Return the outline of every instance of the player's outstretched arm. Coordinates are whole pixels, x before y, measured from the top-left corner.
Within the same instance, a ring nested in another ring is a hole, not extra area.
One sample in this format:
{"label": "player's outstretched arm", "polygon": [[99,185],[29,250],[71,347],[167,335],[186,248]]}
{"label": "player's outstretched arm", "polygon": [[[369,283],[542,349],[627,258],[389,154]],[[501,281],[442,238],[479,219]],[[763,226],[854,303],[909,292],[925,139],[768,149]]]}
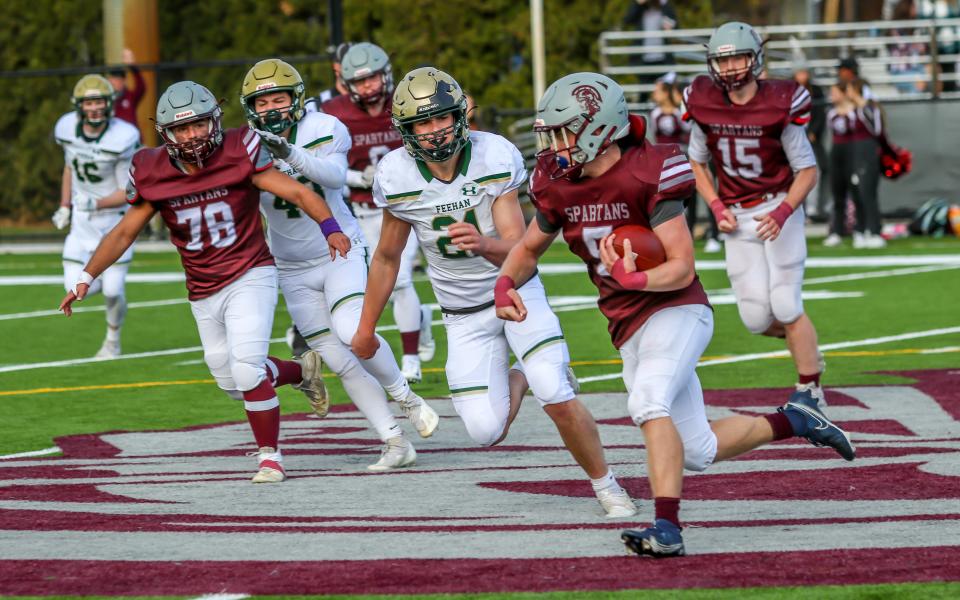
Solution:
{"label": "player's outstretched arm", "polygon": [[653,231],[664,248],[666,260],[661,264],[649,270],[638,272],[633,258],[630,240],[626,239],[623,244],[625,258],[621,260],[613,246],[614,234],[606,235],[600,242],[601,261],[617,282],[629,289],[657,292],[663,292],[682,289],[690,285],[695,277],[695,272],[693,242],[684,215],[680,214],[654,227]]}
{"label": "player's outstretched arm", "polygon": [[503,262],[495,290],[496,315],[503,320],[522,321],[526,318],[526,309],[516,289],[517,282],[525,282],[534,274],[539,257],[550,247],[558,232],[547,233],[542,230],[537,220],[534,219],[519,242],[515,244]]}
{"label": "player's outstretched arm", "polygon": [[351,344],[352,349],[357,356],[363,359],[372,357],[380,345],[375,334],[375,327],[394,288],[399,270],[402,253],[411,232],[411,225],[395,217],[388,210],[383,210],[381,234],[374,255],[371,260],[360,320]]}
{"label": "player's outstretched arm", "polygon": [[449,225],[448,230],[452,242],[460,249],[481,256],[496,266],[501,265],[511,249],[524,236],[524,222],[519,203],[517,190],[513,190],[500,196],[493,202],[492,209],[493,222],[498,234],[498,238],[484,236],[472,223],[459,222]]}
{"label": "player's outstretched arm", "polygon": [[71,304],[84,298],[89,288],[90,283],[121,257],[124,252],[132,245],[136,238],[156,212],[152,205],[147,202],[142,202],[131,207],[113,229],[104,236],[93,255],[84,268],[81,277],[74,290],[69,291],[61,303],[59,308],[69,317],[72,313]]}
{"label": "player's outstretched arm", "polygon": [[273,168],[269,168],[254,175],[251,179],[255,186],[290,202],[302,209],[319,224],[330,248],[331,258],[335,258],[337,251],[344,258],[351,247],[350,241],[343,233],[324,199],[310,189],[288,176]]}

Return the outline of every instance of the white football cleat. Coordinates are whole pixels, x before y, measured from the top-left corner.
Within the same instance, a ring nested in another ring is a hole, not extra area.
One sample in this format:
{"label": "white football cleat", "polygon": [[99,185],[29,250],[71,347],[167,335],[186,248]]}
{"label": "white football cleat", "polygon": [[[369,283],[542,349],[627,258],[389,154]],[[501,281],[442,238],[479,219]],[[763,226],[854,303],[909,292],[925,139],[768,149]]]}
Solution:
{"label": "white football cleat", "polygon": [[322,377],[322,361],[318,352],[314,350],[309,350],[300,357],[293,360],[302,366],[302,380],[300,384],[291,385],[305,394],[315,414],[321,418],[325,417],[329,410],[329,397]]}
{"label": "white football cleat", "polygon": [[436,346],[432,332],[432,309],[427,305],[421,305],[421,321],[419,342],[418,349],[418,356],[422,362],[428,362],[434,358]]}
{"label": "white football cleat", "polygon": [[853,245],[852,243],[854,249],[862,249],[866,248],[866,239],[864,233],[854,231],[853,234]]}
{"label": "white football cleat", "polygon": [[121,346],[119,341],[113,341],[105,339],[101,347],[96,354],[94,358],[102,359],[115,358],[121,355]]}
{"label": "white football cleat", "polygon": [[261,447],[258,452],[250,454],[257,456],[258,460],[259,469],[252,479],[252,483],[278,483],[285,480],[285,472],[282,465],[282,456],[279,450],[269,447]]}
{"label": "white football cleat", "polygon": [[826,247],[837,247],[842,245],[842,237],[835,233],[832,233],[823,240],[823,245]]}
{"label": "white football cleat", "polygon": [[411,384],[418,383],[422,380],[421,362],[419,356],[414,354],[406,355],[406,354],[402,356],[401,371],[402,376]]}
{"label": "white football cleat", "polygon": [[631,517],[638,513],[638,509],[626,491],[621,488],[618,489],[606,488],[596,492],[596,496],[605,513],[605,517],[610,519]]}
{"label": "white football cleat", "polygon": [[382,447],[380,459],[375,463],[368,466],[367,469],[373,471],[386,471],[414,465],[416,461],[416,453],[412,444],[401,435],[388,439]]}
{"label": "white football cleat", "polygon": [[705,243],[704,249],[705,253],[718,253],[723,249],[721,242],[715,238],[708,238]]}
{"label": "white football cleat", "polygon": [[402,410],[408,419],[415,427],[422,438],[428,438],[437,430],[439,423],[439,416],[422,398],[411,390],[407,397],[399,402]]}

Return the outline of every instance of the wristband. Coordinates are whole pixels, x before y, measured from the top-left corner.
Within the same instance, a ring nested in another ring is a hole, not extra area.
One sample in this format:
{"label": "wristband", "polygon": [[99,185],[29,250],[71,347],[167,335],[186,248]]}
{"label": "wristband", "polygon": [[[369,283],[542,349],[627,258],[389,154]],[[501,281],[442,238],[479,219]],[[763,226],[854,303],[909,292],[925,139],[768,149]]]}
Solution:
{"label": "wristband", "polygon": [[320,222],[320,228],[323,235],[327,238],[334,233],[343,233],[338,223],[335,218],[331,217]]}
{"label": "wristband", "polygon": [[773,211],[767,214],[777,223],[778,227],[782,229],[785,222],[790,216],[794,212],[794,208],[790,204],[783,200]]}
{"label": "wristband", "polygon": [[76,283],[72,291],[75,295],[79,295],[78,292],[78,286],[82,284],[89,286],[91,285],[95,278],[83,269],[80,274]]}
{"label": "wristband", "polygon": [[626,289],[641,291],[646,288],[648,281],[648,274],[644,271],[635,271],[628,274],[625,270],[623,259],[619,259],[614,263],[611,274],[615,281]]}
{"label": "wristband", "polygon": [[709,209],[713,212],[715,220],[718,222],[725,220],[723,214],[726,209],[726,205],[718,197],[709,203]]}
{"label": "wristband", "polygon": [[515,289],[515,282],[510,276],[502,275],[496,280],[494,292],[494,300],[496,308],[514,306],[514,302],[507,294],[508,290]]}

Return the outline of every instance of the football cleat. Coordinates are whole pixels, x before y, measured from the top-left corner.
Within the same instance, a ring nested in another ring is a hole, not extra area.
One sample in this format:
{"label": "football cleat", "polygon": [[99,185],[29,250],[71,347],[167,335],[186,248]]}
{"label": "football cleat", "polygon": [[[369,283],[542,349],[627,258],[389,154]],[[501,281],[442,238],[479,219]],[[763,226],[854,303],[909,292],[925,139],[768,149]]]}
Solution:
{"label": "football cleat", "polygon": [[636,515],[638,511],[636,506],[626,491],[621,488],[613,489],[607,488],[596,491],[596,496],[605,513],[605,517],[611,519],[620,518],[624,518]]}
{"label": "football cleat", "polygon": [[401,373],[404,378],[411,384],[418,383],[422,380],[421,362],[419,356],[414,354],[402,356]]}
{"label": "football cleat", "polygon": [[629,551],[641,556],[645,555],[657,558],[664,558],[685,555],[685,549],[681,533],[681,529],[668,520],[662,519],[657,519],[652,526],[642,530],[636,530],[628,529],[621,532],[621,539]]}
{"label": "football cleat", "polygon": [[280,451],[270,447],[261,447],[258,452],[250,454],[258,457],[259,470],[252,478],[252,483],[278,483],[285,480],[285,472],[282,465],[282,457]]}
{"label": "football cleat", "polygon": [[432,360],[435,354],[436,344],[433,338],[432,329],[432,309],[427,305],[421,305],[421,321],[418,354],[420,361],[425,362]]}
{"label": "football cleat", "polygon": [[813,382],[804,384],[796,383],[796,393],[795,395],[797,400],[822,412],[823,412],[827,405],[823,388]]}
{"label": "football cleat", "polygon": [[798,390],[792,394],[786,405],[777,409],[781,412],[786,413],[791,412],[801,417],[806,422],[806,432],[801,436],[816,446],[828,446],[834,449],[847,461],[852,461],[855,457],[855,449],[850,440],[848,434],[831,422],[817,407],[817,400],[809,390]]}
{"label": "football cleat", "polygon": [[706,241],[704,247],[705,253],[718,253],[724,248],[719,240],[715,238],[709,237]]}
{"label": "football cleat", "polygon": [[293,384],[292,387],[301,391],[305,394],[315,414],[322,418],[326,416],[329,410],[329,399],[322,375],[322,361],[318,352],[314,350],[309,350],[300,357],[293,360],[302,366],[302,380],[300,384]]}
{"label": "football cleat", "polygon": [[115,358],[121,355],[121,346],[119,341],[113,341],[105,339],[101,347],[96,354],[94,358],[102,359]]}
{"label": "football cleat", "polygon": [[367,469],[373,471],[387,471],[414,465],[416,461],[416,453],[412,444],[401,435],[388,439],[382,447],[380,459],[375,463],[368,466]]}
{"label": "football cleat", "polygon": [[430,437],[438,428],[439,420],[438,414],[418,395],[411,390],[405,399],[399,401],[402,410],[408,419],[415,427],[422,438]]}

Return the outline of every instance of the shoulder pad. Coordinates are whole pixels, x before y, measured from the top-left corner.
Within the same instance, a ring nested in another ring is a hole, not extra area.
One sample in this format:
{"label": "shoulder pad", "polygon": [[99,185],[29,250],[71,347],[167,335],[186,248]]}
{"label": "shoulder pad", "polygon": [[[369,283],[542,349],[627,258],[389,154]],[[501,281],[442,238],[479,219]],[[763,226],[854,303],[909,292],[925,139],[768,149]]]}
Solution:
{"label": "shoulder pad", "polygon": [[72,143],[76,138],[77,117],[76,113],[71,111],[61,116],[55,124],[54,133],[54,137],[58,143]]}

